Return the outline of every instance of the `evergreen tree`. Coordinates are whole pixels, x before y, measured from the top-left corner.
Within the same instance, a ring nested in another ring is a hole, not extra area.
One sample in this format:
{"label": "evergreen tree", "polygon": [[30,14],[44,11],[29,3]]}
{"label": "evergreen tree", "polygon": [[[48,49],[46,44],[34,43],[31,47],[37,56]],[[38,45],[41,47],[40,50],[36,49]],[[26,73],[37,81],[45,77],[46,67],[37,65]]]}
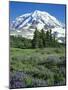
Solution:
{"label": "evergreen tree", "polygon": [[32,44],[33,48],[39,48],[39,31],[36,29],[34,33],[34,38],[33,36]]}
{"label": "evergreen tree", "polygon": [[42,38],[39,38],[39,48],[43,48],[44,46],[43,47],[43,42]]}
{"label": "evergreen tree", "polygon": [[52,34],[52,30],[50,28],[49,37],[49,46],[52,47],[53,39]]}
{"label": "evergreen tree", "polygon": [[58,42],[54,33],[53,38],[52,45],[53,47],[57,47],[58,46]]}
{"label": "evergreen tree", "polygon": [[52,30],[50,28],[50,41],[52,41]]}
{"label": "evergreen tree", "polygon": [[42,44],[44,48],[46,46],[45,37],[45,33],[43,29],[42,29],[40,34],[41,40],[42,38]]}
{"label": "evergreen tree", "polygon": [[46,43],[46,47],[50,46],[49,45],[49,40],[50,42],[49,38],[50,39],[49,31],[46,31],[45,39]]}

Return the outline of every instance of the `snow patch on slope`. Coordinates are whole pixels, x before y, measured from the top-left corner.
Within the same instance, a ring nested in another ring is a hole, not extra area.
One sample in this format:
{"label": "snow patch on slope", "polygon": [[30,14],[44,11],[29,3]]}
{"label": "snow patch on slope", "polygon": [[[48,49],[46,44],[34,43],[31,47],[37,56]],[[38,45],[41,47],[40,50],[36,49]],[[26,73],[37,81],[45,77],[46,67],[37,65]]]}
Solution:
{"label": "snow patch on slope", "polygon": [[22,37],[31,38],[32,39],[33,38],[33,34],[36,28],[40,31],[42,28],[46,33],[46,31],[51,29],[53,34],[55,34],[58,39],[59,42],[61,42],[65,41],[65,25],[63,24],[53,16],[51,15],[47,12],[43,11],[36,10],[33,12],[24,14],[16,18],[14,22],[13,20],[12,23],[10,25],[10,35],[21,35]]}

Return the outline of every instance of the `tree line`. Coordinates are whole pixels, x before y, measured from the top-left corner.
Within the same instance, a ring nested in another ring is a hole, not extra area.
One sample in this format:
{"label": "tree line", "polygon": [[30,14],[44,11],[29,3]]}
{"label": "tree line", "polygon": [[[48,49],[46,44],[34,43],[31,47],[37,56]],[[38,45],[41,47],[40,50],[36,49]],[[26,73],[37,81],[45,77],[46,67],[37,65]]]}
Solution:
{"label": "tree line", "polygon": [[38,48],[49,47],[55,47],[59,45],[59,44],[55,36],[56,35],[52,35],[52,30],[51,29],[48,31],[46,31],[46,34],[42,28],[41,32],[40,32],[36,29],[34,33],[34,36],[32,41],[32,45],[34,48]]}
{"label": "tree line", "polygon": [[57,40],[55,35],[52,34],[52,30],[51,29],[47,31],[46,30],[46,34],[45,31],[42,29],[40,32],[36,29],[34,33],[33,39],[32,40],[30,39],[24,38],[20,36],[16,37],[17,36],[10,36],[10,45],[11,47],[22,48],[39,48],[52,47],[59,47],[59,44]]}

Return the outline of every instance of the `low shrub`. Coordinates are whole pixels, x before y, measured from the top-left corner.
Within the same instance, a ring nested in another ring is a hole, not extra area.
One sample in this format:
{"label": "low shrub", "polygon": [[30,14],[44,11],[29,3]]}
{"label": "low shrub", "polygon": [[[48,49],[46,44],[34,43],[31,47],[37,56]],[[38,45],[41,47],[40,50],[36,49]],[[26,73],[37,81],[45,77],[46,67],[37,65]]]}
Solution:
{"label": "low shrub", "polygon": [[57,48],[53,51],[56,53],[61,53],[61,50],[58,48]]}
{"label": "low shrub", "polygon": [[26,77],[25,76],[24,81],[26,85],[26,87],[32,87],[33,83],[32,85],[32,78],[30,77]]}

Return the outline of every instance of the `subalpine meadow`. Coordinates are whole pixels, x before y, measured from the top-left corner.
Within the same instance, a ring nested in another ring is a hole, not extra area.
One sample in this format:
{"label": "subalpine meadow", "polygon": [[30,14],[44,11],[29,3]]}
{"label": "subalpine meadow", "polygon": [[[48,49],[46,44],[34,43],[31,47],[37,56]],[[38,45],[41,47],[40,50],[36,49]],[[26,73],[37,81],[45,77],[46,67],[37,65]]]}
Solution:
{"label": "subalpine meadow", "polygon": [[[52,36],[51,31],[50,31],[45,34],[43,30],[41,32],[35,31],[34,35],[34,39],[32,40],[28,39],[18,36],[19,37],[14,36],[10,36],[10,88],[20,88],[31,87],[48,86],[65,85],[66,83],[66,65],[65,48],[65,44],[63,44],[57,43],[59,42],[55,39],[56,38]],[[41,35],[41,39],[40,37]],[[50,35],[50,39],[49,37]],[[44,39],[44,43],[43,41]],[[48,34],[49,33],[51,34]]]}

